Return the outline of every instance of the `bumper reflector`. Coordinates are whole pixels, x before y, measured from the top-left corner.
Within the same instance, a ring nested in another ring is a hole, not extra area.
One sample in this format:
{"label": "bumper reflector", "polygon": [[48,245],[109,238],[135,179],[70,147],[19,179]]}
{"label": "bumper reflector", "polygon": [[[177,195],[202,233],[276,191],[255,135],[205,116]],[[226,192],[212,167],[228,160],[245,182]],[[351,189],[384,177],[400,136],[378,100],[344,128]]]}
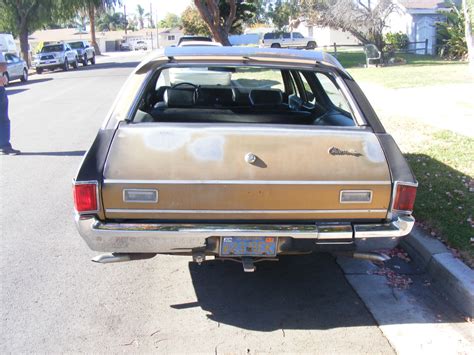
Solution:
{"label": "bumper reflector", "polygon": [[340,202],[343,203],[367,203],[371,202],[372,198],[372,191],[368,190],[349,190],[345,191],[341,191],[340,198]]}

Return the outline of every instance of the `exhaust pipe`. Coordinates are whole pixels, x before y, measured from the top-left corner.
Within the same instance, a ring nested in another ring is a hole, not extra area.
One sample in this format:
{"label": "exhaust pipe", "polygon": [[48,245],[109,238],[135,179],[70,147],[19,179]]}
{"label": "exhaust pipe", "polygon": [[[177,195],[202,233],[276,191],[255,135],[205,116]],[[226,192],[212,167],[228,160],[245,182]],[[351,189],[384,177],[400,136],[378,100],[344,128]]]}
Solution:
{"label": "exhaust pipe", "polygon": [[390,257],[385,254],[381,253],[371,252],[354,252],[352,256],[352,257],[356,259],[367,260],[375,262],[384,262],[390,260]]}
{"label": "exhaust pipe", "polygon": [[153,253],[109,253],[105,254],[102,254],[95,257],[90,260],[97,263],[105,264],[110,263],[123,262],[135,260],[150,259],[157,255]]}

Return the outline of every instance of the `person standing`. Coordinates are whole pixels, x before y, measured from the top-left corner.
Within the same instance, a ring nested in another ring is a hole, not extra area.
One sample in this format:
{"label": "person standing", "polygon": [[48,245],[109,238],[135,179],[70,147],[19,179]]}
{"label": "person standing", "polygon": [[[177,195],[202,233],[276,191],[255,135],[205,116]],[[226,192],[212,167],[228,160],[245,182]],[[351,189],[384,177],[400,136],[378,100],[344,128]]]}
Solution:
{"label": "person standing", "polygon": [[20,151],[12,148],[10,141],[10,121],[8,115],[8,100],[5,88],[6,80],[7,64],[3,56],[0,52],[0,155],[16,155],[20,154]]}

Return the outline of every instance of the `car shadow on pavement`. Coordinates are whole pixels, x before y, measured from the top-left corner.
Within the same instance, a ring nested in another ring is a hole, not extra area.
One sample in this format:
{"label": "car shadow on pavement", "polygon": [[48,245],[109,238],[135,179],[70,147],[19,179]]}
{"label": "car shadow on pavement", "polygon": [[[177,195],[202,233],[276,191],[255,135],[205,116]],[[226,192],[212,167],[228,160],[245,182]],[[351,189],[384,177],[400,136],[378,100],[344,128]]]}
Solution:
{"label": "car shadow on pavement", "polygon": [[26,152],[22,151],[20,155],[27,156],[82,156],[87,152],[83,150],[79,150],[77,151],[66,151],[60,152],[62,151],[54,152]]}
{"label": "car shadow on pavement", "polygon": [[[29,81],[25,82],[18,81],[10,83],[8,87],[7,88],[7,92],[14,91],[9,88],[20,88],[30,84],[35,84],[43,82],[45,82],[53,80],[53,78],[39,78],[38,76],[34,75],[32,78],[30,75]],[[26,88],[24,89],[17,89],[19,90],[24,91],[29,89]]]}
{"label": "car shadow on pavement", "polygon": [[30,89],[27,88],[21,89],[13,89],[9,88],[12,86],[8,86],[8,88],[6,90],[7,95],[10,96],[24,92]]}
{"label": "car shadow on pavement", "polygon": [[231,261],[210,260],[201,265],[190,263],[189,268],[198,303],[174,305],[170,307],[179,310],[199,305],[204,311],[212,313],[207,317],[216,322],[251,330],[272,331],[279,329],[328,329],[352,326],[368,326],[376,324],[363,303],[348,283],[332,255],[322,253],[302,256],[282,256],[278,262],[263,262],[257,264],[257,271],[253,273],[244,273],[242,265]]}

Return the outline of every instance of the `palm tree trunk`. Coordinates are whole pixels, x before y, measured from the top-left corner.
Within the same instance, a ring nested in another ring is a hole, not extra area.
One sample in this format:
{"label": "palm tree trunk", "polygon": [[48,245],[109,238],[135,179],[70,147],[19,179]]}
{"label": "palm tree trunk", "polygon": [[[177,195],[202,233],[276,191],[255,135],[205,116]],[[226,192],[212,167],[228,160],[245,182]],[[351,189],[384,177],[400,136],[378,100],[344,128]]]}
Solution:
{"label": "palm tree trunk", "polygon": [[95,8],[93,5],[89,5],[88,9],[88,13],[90,24],[91,43],[93,46],[97,55],[101,55],[100,49],[97,43],[96,37],[95,24]]}

